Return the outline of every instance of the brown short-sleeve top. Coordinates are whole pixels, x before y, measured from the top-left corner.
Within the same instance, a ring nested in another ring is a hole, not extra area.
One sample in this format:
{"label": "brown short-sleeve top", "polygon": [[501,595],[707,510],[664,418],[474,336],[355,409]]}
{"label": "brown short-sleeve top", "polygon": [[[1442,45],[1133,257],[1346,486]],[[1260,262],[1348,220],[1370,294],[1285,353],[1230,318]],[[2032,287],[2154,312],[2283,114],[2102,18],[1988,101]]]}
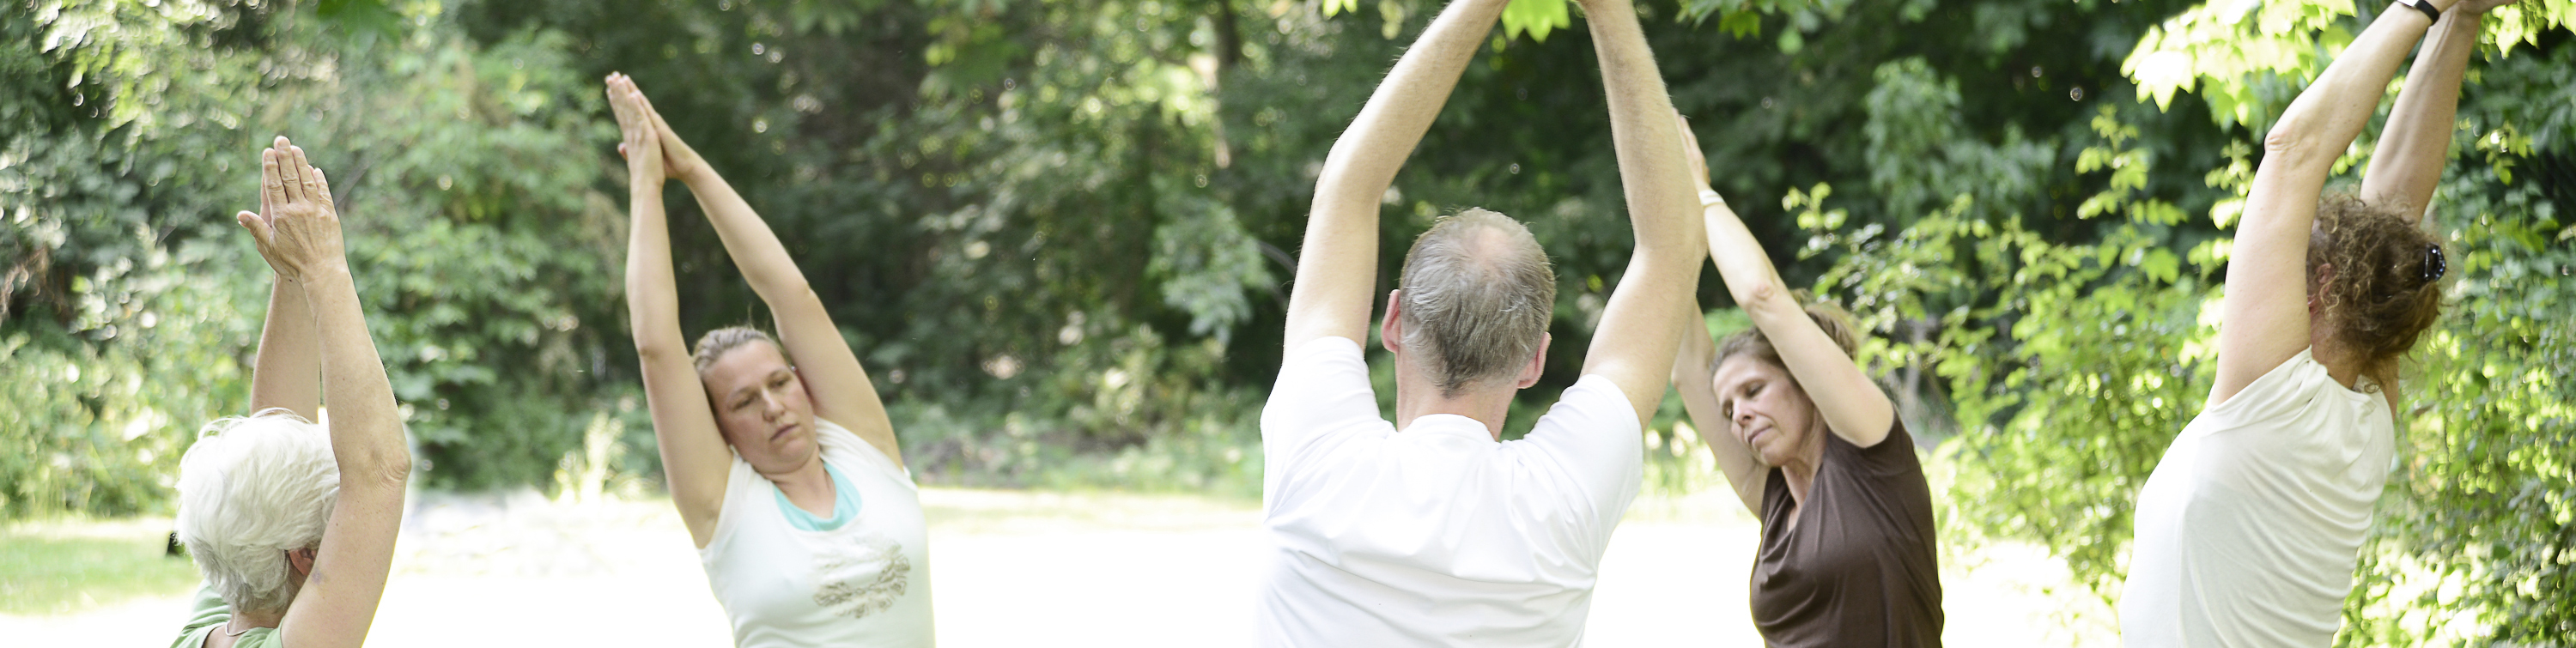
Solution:
{"label": "brown short-sleeve top", "polygon": [[[1755,624],[1769,645],[1777,647],[1843,646],[1938,647],[1943,624],[1933,511],[1925,478],[1911,440],[1900,419],[1882,442],[1864,449],[1828,432],[1822,459],[1803,506],[1795,506],[1783,471],[1777,468],[1769,470],[1761,504],[1762,536],[1752,577],[1750,599]],[[1794,509],[1798,524],[1789,528]]]}

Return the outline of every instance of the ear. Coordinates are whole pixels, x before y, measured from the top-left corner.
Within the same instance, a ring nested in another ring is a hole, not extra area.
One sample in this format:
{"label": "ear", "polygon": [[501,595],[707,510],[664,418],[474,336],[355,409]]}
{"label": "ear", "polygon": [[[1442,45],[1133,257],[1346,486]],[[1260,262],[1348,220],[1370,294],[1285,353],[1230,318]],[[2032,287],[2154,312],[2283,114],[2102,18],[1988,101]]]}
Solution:
{"label": "ear", "polygon": [[1401,288],[1390,292],[1387,301],[1386,314],[1381,324],[1380,338],[1382,347],[1392,353],[1401,354],[1400,341],[1403,337],[1403,331],[1401,323]]}
{"label": "ear", "polygon": [[302,575],[309,576],[314,566],[319,551],[314,548],[304,548],[286,551],[290,564],[295,572]]}
{"label": "ear", "polygon": [[1542,337],[1534,355],[1528,360],[1515,382],[1515,389],[1526,389],[1534,385],[1543,375],[1547,353],[1552,336],[1542,332]]}

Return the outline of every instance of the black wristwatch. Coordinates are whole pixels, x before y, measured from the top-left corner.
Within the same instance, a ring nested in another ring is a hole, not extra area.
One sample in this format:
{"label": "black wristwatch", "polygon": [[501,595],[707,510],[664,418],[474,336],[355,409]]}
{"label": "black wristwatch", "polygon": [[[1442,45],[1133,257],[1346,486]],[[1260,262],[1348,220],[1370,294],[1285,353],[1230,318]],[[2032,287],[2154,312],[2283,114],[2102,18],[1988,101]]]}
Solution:
{"label": "black wristwatch", "polygon": [[2441,11],[2430,4],[2429,0],[2395,0],[2399,4],[2411,7],[2422,13],[2431,21],[2438,22],[2441,16]]}

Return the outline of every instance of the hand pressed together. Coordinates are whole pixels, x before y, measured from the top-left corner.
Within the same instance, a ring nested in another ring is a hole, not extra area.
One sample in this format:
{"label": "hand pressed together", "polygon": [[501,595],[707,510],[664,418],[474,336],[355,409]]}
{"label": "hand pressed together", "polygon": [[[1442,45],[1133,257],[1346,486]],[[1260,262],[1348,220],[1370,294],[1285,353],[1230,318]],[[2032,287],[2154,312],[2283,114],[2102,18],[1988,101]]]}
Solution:
{"label": "hand pressed together", "polygon": [[[619,150],[628,160],[632,177],[650,180],[657,185],[665,178],[676,178],[686,183],[703,176],[709,168],[702,157],[680,138],[641,92],[632,78],[621,74],[612,74],[608,79],[608,93],[623,135]],[[653,151],[642,159],[633,153],[637,149]]]}
{"label": "hand pressed together", "polygon": [[259,252],[281,278],[298,282],[330,273],[346,276],[348,270],[340,223],[324,173],[309,164],[304,152],[281,135],[262,154],[262,213],[240,212],[236,221],[252,233]]}

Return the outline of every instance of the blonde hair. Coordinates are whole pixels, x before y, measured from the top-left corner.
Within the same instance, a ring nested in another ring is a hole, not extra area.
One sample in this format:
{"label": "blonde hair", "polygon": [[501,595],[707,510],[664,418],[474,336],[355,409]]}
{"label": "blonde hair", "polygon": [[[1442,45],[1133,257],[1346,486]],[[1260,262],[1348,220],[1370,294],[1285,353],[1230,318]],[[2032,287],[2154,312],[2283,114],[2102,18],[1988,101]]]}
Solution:
{"label": "blonde hair", "polygon": [[697,372],[702,375],[727,353],[751,342],[767,342],[774,347],[778,344],[769,334],[754,328],[742,326],[733,326],[708,331],[697,341],[693,357],[694,366]]}
{"label": "blonde hair", "polygon": [[1471,385],[1508,377],[1537,352],[1553,316],[1556,282],[1546,254],[1523,224],[1499,213],[1481,209],[1469,209],[1439,221],[1417,238],[1406,257],[1400,277],[1404,347],[1424,362],[1444,396],[1455,396]]}
{"label": "blonde hair", "polygon": [[176,486],[180,496],[175,532],[187,547],[206,582],[237,612],[272,612],[286,610],[294,596],[286,552],[318,547],[336,500],[340,477],[327,430],[284,409],[269,409],[248,417],[227,417],[208,423],[183,457]]}

